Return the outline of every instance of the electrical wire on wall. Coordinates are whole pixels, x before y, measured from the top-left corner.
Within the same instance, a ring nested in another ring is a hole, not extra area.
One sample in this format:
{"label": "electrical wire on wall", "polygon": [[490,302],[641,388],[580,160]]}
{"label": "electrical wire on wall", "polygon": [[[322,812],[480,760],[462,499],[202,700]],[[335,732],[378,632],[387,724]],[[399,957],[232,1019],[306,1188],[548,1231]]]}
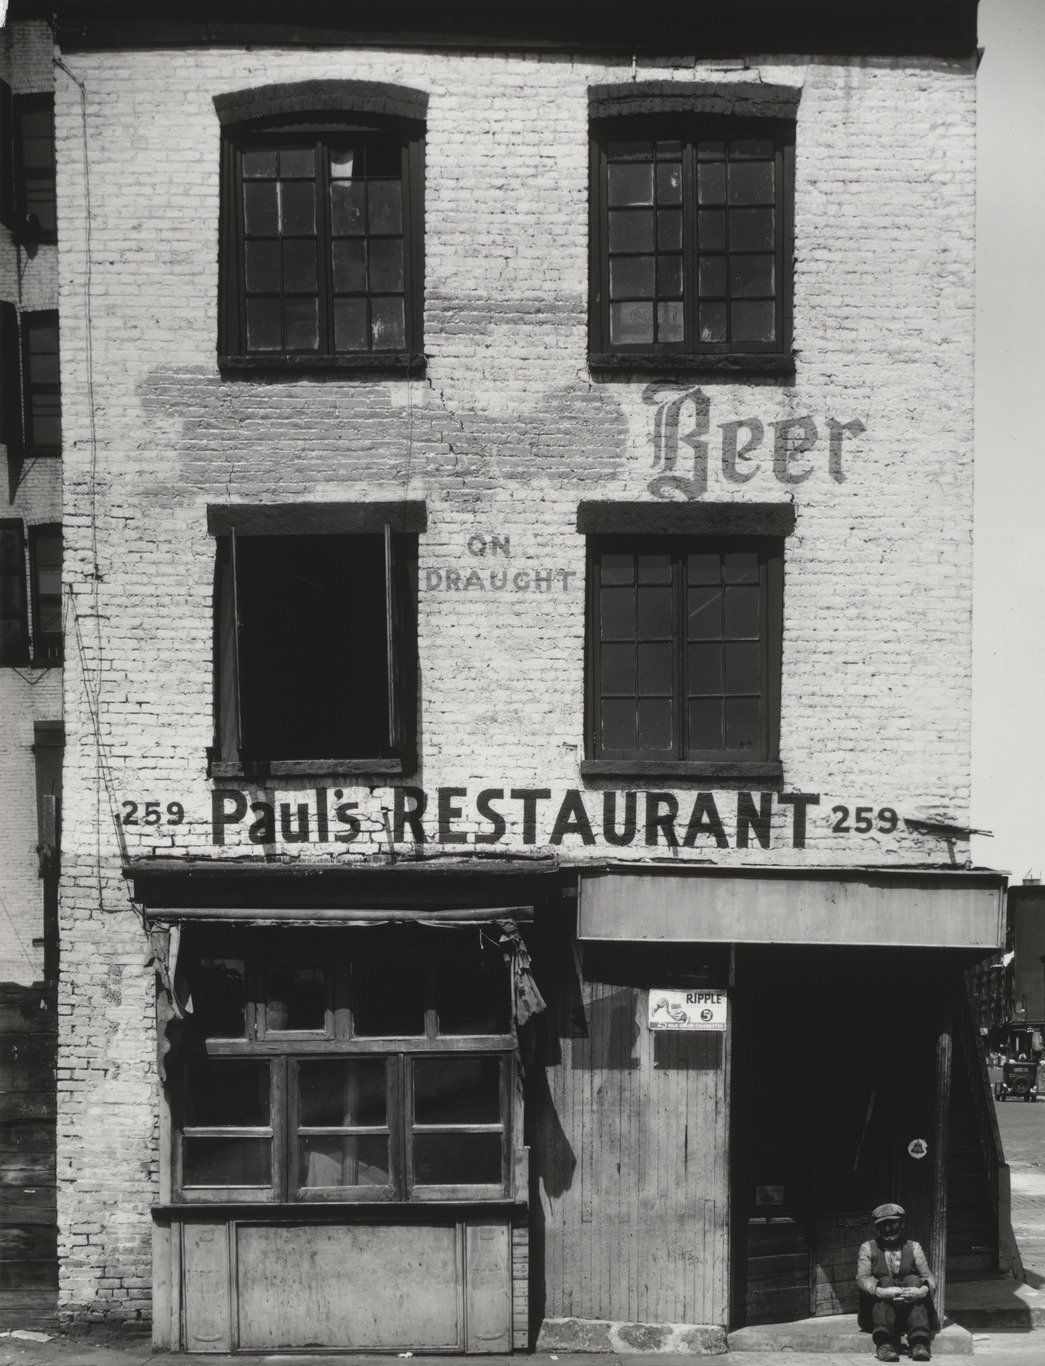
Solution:
{"label": "electrical wire on wall", "polygon": [[[80,109],[84,211],[84,273],[83,296],[84,318],[84,352],[88,418],[88,506],[90,569],[90,612],[82,614],[78,612],[72,585],[68,585],[70,607],[84,687],[95,743],[94,804],[95,873],[99,908],[104,904],[102,861],[102,808],[105,801],[109,806],[122,856],[126,857],[126,840],[119,824],[111,773],[105,753],[99,722],[104,665],[100,602],[101,575],[98,545],[98,449],[93,354],[92,200],[91,195],[87,93],[85,83],[56,55],[53,64],[77,87]],[[90,616],[94,623],[94,674],[93,678],[81,627],[81,616]]]}

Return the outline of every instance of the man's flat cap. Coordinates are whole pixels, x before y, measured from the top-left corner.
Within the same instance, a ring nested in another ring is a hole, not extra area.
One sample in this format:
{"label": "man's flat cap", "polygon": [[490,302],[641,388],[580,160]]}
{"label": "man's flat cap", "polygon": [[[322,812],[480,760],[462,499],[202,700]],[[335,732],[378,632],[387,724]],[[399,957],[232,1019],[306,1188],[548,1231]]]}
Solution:
{"label": "man's flat cap", "polygon": [[872,1215],[874,1223],[889,1219],[905,1217],[906,1212],[900,1205],[893,1203],[886,1203],[875,1208]]}

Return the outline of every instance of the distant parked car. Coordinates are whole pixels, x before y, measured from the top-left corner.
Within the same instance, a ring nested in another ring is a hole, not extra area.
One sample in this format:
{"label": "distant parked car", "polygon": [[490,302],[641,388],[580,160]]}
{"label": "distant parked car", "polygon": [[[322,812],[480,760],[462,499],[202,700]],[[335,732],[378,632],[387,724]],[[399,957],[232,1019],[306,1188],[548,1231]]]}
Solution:
{"label": "distant parked car", "polygon": [[1002,1080],[995,1082],[994,1093],[996,1101],[1002,1101],[1010,1097],[1035,1102],[1039,1099],[1038,1083],[1038,1063],[1036,1059],[1028,1061],[1009,1058],[1004,1061]]}

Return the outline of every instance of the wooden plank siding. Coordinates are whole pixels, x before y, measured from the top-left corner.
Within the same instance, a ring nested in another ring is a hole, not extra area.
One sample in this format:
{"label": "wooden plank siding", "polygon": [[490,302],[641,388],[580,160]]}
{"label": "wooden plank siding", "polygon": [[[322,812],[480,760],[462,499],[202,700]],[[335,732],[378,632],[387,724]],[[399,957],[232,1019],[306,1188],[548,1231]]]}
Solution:
{"label": "wooden plank siding", "polygon": [[[648,988],[665,982],[583,980],[571,945],[559,943],[553,965],[543,964],[549,1004],[542,1069],[528,1087],[528,1119],[535,1188],[532,1192],[536,1276],[535,1316],[635,1322],[725,1324],[728,1298],[727,1038],[714,1034],[656,1035],[647,1029]],[[618,955],[625,973],[629,954]],[[675,949],[676,964],[685,952]]]}
{"label": "wooden plank siding", "polygon": [[55,1074],[57,1035],[55,988],[43,985],[21,986],[7,983],[0,985],[0,1292],[16,1292],[24,1289],[53,1291],[57,1284]]}

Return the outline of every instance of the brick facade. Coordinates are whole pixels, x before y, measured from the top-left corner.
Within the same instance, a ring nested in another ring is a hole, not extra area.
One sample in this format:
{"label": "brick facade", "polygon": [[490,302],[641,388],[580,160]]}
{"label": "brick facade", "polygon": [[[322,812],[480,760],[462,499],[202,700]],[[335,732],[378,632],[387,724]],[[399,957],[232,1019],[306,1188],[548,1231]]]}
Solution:
{"label": "brick facade", "polygon": [[[532,846],[546,847],[565,792],[578,789],[598,832],[605,785],[583,783],[584,538],[575,531],[580,499],[647,499],[664,460],[653,439],[657,409],[681,396],[684,425],[709,401],[706,499],[794,503],[798,521],[786,545],[781,750],[785,791],[817,794],[804,847],[793,847],[793,807],[774,802],[772,847],[720,848],[704,833],[678,855],[733,862],[896,865],[947,861],[946,844],[900,825],[894,834],[851,832],[857,805],[961,824],[969,807],[974,165],[974,72],[971,60],[755,60],[742,71],[702,61],[646,63],[647,79],[773,82],[801,90],[796,126],[795,381],[601,380],[587,373],[588,87],[632,79],[632,63],[521,53],[201,48],[70,52],[57,83],[66,564],[77,622],[66,649],[86,665],[67,670],[59,1120],[60,1299],[68,1316],[119,1321],[150,1315],[150,1205],[159,1191],[152,978],[144,935],[119,869],[126,853],[214,855],[211,789],[251,785],[210,782],[214,546],[205,514],[210,503],[425,499],[428,529],[420,541],[421,770],[408,782],[426,790],[463,788],[453,826],[474,833],[478,790],[504,788],[505,849],[523,849],[522,808],[510,789],[545,788]],[[212,97],[256,84],[328,78],[391,82],[427,91],[425,377],[413,379],[222,379],[215,362],[220,134]],[[351,845],[276,842],[271,852],[302,859],[357,858],[385,848],[380,807],[393,808],[391,789],[339,784],[365,819]],[[722,465],[722,424],[757,417],[767,433],[745,482],[729,482]],[[151,800],[184,803],[184,824],[114,829],[113,810]],[[588,843],[566,832],[558,852],[578,858],[670,856],[670,849]],[[817,435],[809,453],[788,455],[785,422],[809,416]],[[286,779],[269,797],[312,802],[315,781]],[[255,854],[243,822],[226,830],[225,853]],[[682,426],[677,473],[703,483]],[[735,816],[736,792],[714,793],[727,832]],[[682,835],[699,784],[677,791]],[[854,424],[831,461],[830,424]],[[848,806],[850,832],[835,831],[838,804]],[[426,828],[438,851],[437,817]]]}

